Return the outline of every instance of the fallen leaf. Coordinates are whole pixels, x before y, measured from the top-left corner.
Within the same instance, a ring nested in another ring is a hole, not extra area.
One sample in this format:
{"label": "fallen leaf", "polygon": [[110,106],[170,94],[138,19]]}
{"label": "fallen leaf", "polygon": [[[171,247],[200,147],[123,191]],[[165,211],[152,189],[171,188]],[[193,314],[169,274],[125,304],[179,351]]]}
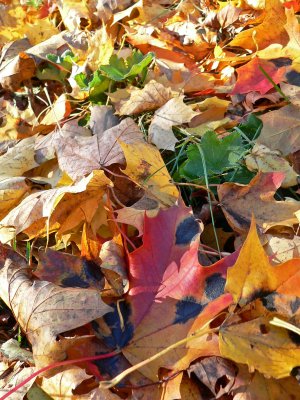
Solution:
{"label": "fallen leaf", "polygon": [[12,178],[2,179],[0,182],[0,219],[4,218],[8,213],[12,209],[17,206],[24,197],[31,192],[32,186],[30,180],[23,177],[16,178]]}
{"label": "fallen leaf", "polygon": [[99,255],[101,259],[101,270],[111,287],[116,296],[120,296],[128,291],[128,279],[123,249],[115,240],[111,240],[106,242],[102,245],[101,250]]}
{"label": "fallen leaf", "polygon": [[282,235],[271,235],[267,234],[266,236],[268,241],[264,247],[267,254],[271,257],[272,263],[276,263],[276,264],[287,261],[294,258],[300,258],[300,237],[298,236],[291,237]]}
{"label": "fallen leaf", "polygon": [[38,150],[45,147],[49,151],[46,146],[49,140],[56,153],[61,170],[66,172],[73,180],[78,180],[93,171],[101,168],[101,166],[109,166],[115,163],[123,165],[125,161],[123,153],[118,141],[121,140],[128,144],[132,144],[138,142],[142,142],[143,138],[142,134],[135,122],[130,118],[125,119],[117,125],[105,130],[96,122],[93,117],[92,123],[94,135],[86,128],[78,126],[77,120],[72,121],[65,123],[63,127],[55,131],[51,138],[46,139],[46,144],[42,142],[35,148]]}
{"label": "fallen leaf", "polygon": [[[285,80],[285,76],[286,68],[284,67],[279,68],[271,62],[255,57],[253,59],[243,66],[236,69],[238,75],[238,79],[231,94],[238,94],[247,93],[255,91],[265,94],[270,90],[274,88],[274,83],[277,84],[284,80]],[[269,79],[264,75],[263,71],[267,74]],[[270,82],[271,78],[273,82],[275,83]],[[263,70],[262,72],[261,67]]]}
{"label": "fallen leaf", "polygon": [[175,145],[178,141],[173,134],[172,127],[177,125],[181,125],[184,123],[190,122],[193,117],[197,115],[197,113],[193,111],[191,107],[186,105],[183,101],[184,96],[179,96],[168,101],[165,105],[160,108],[155,112],[154,117],[150,125],[149,130],[149,137],[150,141],[156,145],[159,149],[170,150],[175,151]]}
{"label": "fallen leaf", "polygon": [[272,326],[269,322],[269,318],[261,317],[254,320],[222,327],[220,330],[220,347],[221,355],[239,363],[247,364],[251,369],[255,369],[267,376],[277,379],[285,378],[290,376],[291,370],[299,364],[300,350],[299,346],[289,333],[284,329]]}
{"label": "fallen leaf", "polygon": [[62,333],[83,325],[111,311],[111,308],[102,301],[98,290],[87,289],[62,288],[46,281],[32,281],[26,260],[9,248],[1,245],[1,297],[13,311],[32,346],[33,355],[37,369],[52,362],[61,360],[65,358],[67,348],[76,341],[76,337],[72,338],[63,338],[57,339]]}
{"label": "fallen leaf", "polygon": [[[42,280],[50,282],[62,287],[91,288],[101,290],[104,288],[104,279],[99,267],[96,263],[77,256],[50,249],[45,250],[47,251],[39,251],[39,260],[38,265],[34,272],[34,276]],[[56,268],[58,264],[60,268]]]}
{"label": "fallen leaf", "polygon": [[[300,259],[291,259],[285,263],[276,266],[272,266],[259,240],[254,219],[253,218],[249,233],[246,240],[243,245],[235,265],[228,270],[225,290],[231,293],[235,302],[242,306],[254,300],[262,293],[269,293],[280,290],[282,292],[281,286],[289,286],[293,280],[299,279],[300,273]],[[296,297],[298,289],[295,286],[294,293]]]}
{"label": "fallen leaf", "polygon": [[143,233],[144,225],[144,216],[146,215],[149,217],[154,217],[158,214],[160,206],[158,202],[150,198],[144,196],[130,207],[126,207],[122,208],[117,211],[117,217],[116,221],[129,225],[133,226],[138,229],[140,237]]}
{"label": "fallen leaf", "polygon": [[300,137],[298,133],[300,122],[300,110],[299,106],[289,105],[278,110],[272,111],[260,117],[263,123],[263,128],[257,142],[266,146],[272,150],[278,150],[285,156],[300,150]]}
{"label": "fallen leaf", "polygon": [[138,89],[133,87],[132,89],[120,89],[115,92],[110,94],[109,96],[115,106],[116,112],[121,115],[129,115],[143,113],[141,112],[154,110],[162,106],[170,100],[172,96],[172,92],[170,88],[166,87],[158,82],[152,80],[145,85],[142,89]]}
{"label": "fallen leaf", "polygon": [[65,0],[63,1],[58,1],[57,4],[63,21],[65,26],[72,32],[76,31],[76,29],[80,29],[83,26],[87,26],[91,25],[91,13],[86,3],[78,0]]}
{"label": "fallen leaf", "polygon": [[[28,196],[3,219],[0,222],[0,234],[2,242],[7,241],[22,231],[26,231],[28,235],[46,235],[54,229],[55,231],[59,230],[61,234],[82,225],[83,221],[91,223],[99,205],[102,201],[104,191],[111,182],[105,175],[103,171],[95,171],[89,176],[83,179],[73,186],[64,186],[35,193]],[[101,219],[99,214],[97,216],[99,224],[104,223]],[[106,210],[103,210],[104,215]]]}
{"label": "fallen leaf", "polygon": [[271,150],[267,147],[256,143],[252,149],[250,154],[245,157],[245,162],[247,167],[250,171],[271,172],[282,172],[285,174],[284,179],[280,185],[285,188],[292,186],[297,185],[297,180],[298,174],[294,170],[287,160],[280,156],[280,152]]}
{"label": "fallen leaf", "polygon": [[[234,383],[237,372],[237,368],[234,363],[228,360],[224,359],[220,357],[207,357],[195,363],[189,367],[188,372],[189,374],[194,373],[202,384],[203,384],[213,393],[216,398],[220,398],[222,395],[230,393]],[[226,380],[226,385],[225,387],[221,384],[222,380]]]}
{"label": "fallen leaf", "polygon": [[[266,2],[266,7],[264,11],[264,19],[259,25],[241,32],[228,44],[231,46],[237,46],[254,51],[263,49],[271,44],[276,43],[284,45],[288,43],[288,36],[284,26],[286,22],[285,8],[284,7],[280,0],[270,0]],[[273,29],[275,25],[278,29]]]}
{"label": "fallen leaf", "polygon": [[[193,118],[189,124],[189,127],[199,129],[199,125],[206,125],[210,122],[221,120],[224,118],[226,112],[229,105],[229,101],[220,99],[215,96],[213,96],[197,104],[197,108],[202,112]],[[193,132],[190,128],[188,131]]]}
{"label": "fallen leaf", "polygon": [[163,161],[158,149],[151,145],[143,142],[132,144],[127,144],[123,142],[119,142],[125,156],[127,166],[123,173],[138,185],[144,189],[148,197],[153,199],[166,206],[173,205],[177,199],[179,194],[175,185],[171,183],[170,184],[171,178]]}
{"label": "fallen leaf", "polygon": [[275,191],[279,188],[284,178],[284,174],[280,172],[274,172],[272,173],[260,173],[252,179],[249,185],[244,185],[232,183],[224,183],[218,187],[218,193],[222,208],[228,221],[232,227],[240,233],[247,232],[249,228],[251,219],[253,214],[260,229],[265,232],[272,227],[285,226],[291,227],[299,221],[295,217],[294,213],[299,210],[300,202],[294,200],[276,201],[274,198]]}
{"label": "fallen leaf", "polygon": [[75,389],[81,384],[91,378],[81,367],[73,367],[65,368],[62,372],[58,372],[58,373],[51,377],[46,378],[42,378],[41,388],[54,400],[60,400],[63,398],[71,398],[75,400],[84,398],[87,399],[89,398],[81,395],[74,395]]}
{"label": "fallen leaf", "polygon": [[283,82],[280,85],[281,89],[285,95],[289,98],[290,102],[295,106],[300,106],[300,90],[299,86],[293,85]]}
{"label": "fallen leaf", "polygon": [[[186,368],[192,361],[201,356],[218,355],[214,334],[209,337],[205,334],[197,336],[196,332],[209,320],[230,305],[233,298],[223,292],[227,267],[234,263],[237,253],[220,261],[209,267],[202,267],[198,262],[198,252],[199,240],[197,222],[183,209],[179,209],[175,206],[166,211],[161,211],[156,218],[145,218],[144,245],[130,254],[130,284],[129,299],[132,309],[132,317],[135,324],[139,323],[130,342],[123,350],[124,355],[133,364],[143,361],[171,346],[170,352],[164,353],[147,365],[141,366],[142,373],[152,380],[157,380],[157,372],[160,367],[171,369],[175,372]],[[161,251],[159,258],[157,252],[153,252],[153,248]],[[190,337],[190,341],[184,342],[186,337]],[[165,318],[161,324],[161,315]]]}
{"label": "fallen leaf", "polygon": [[43,125],[58,125],[60,121],[61,121],[65,118],[68,117],[71,112],[71,106],[66,94],[62,94],[50,107],[48,112],[47,113],[40,122]]}
{"label": "fallen leaf", "polygon": [[[1,385],[0,392],[1,396],[7,395],[10,390],[17,385],[24,381],[32,375],[35,371],[35,367],[19,368],[22,366],[18,362],[14,367],[13,371],[9,375],[6,379],[5,383]],[[19,400],[24,397],[30,388],[34,384],[34,380],[30,380],[27,382],[15,392],[9,395],[9,399],[14,400]]]}
{"label": "fallen leaf", "polygon": [[296,398],[300,395],[300,390],[296,380],[292,377],[280,379],[268,379],[263,375],[256,371],[254,373],[250,373],[247,366],[239,365],[239,372],[237,376],[231,393],[234,397],[235,400],[244,400],[253,399],[267,400],[271,399],[278,400],[285,398],[291,400]]}
{"label": "fallen leaf", "polygon": [[36,67],[35,61],[29,55],[24,52],[20,52],[17,56],[13,58],[6,61],[0,68],[0,83],[3,88],[13,91],[15,91],[20,88],[21,84],[25,81],[31,79],[35,73]]}
{"label": "fallen leaf", "polygon": [[[137,326],[144,317],[157,295],[162,279],[167,279],[168,274],[166,274],[166,268],[171,264],[179,265],[181,258],[189,248],[192,241],[196,239],[200,232],[200,227],[198,223],[191,214],[189,209],[182,205],[179,206],[175,205],[167,210],[161,211],[156,217],[152,218],[145,216],[144,227],[143,246],[133,252],[129,255],[130,269],[130,289],[129,294],[131,303],[133,308],[133,319]],[[147,271],[147,274],[145,270],[147,264],[152,265]],[[156,252],[154,254],[152,248],[156,248]]]}
{"label": "fallen leaf", "polygon": [[33,136],[22,140],[13,147],[8,149],[8,150],[4,155],[0,156],[0,179],[2,180],[7,178],[18,177],[22,176],[24,172],[29,170],[38,166],[38,164],[34,158],[35,153],[34,150],[36,138],[37,137]]}

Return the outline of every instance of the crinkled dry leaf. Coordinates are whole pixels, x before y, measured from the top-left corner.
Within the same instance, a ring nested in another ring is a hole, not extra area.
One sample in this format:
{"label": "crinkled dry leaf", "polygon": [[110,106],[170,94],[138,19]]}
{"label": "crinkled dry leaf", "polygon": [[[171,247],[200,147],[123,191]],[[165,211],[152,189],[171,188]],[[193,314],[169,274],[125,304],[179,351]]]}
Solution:
{"label": "crinkled dry leaf", "polygon": [[281,157],[279,152],[270,150],[268,147],[256,143],[252,149],[250,154],[245,157],[245,162],[248,169],[252,171],[269,172],[277,171],[285,173],[284,179],[280,185],[285,188],[292,186],[297,185],[297,179],[298,175],[292,167],[288,162],[288,161]]}
{"label": "crinkled dry leaf", "polygon": [[74,186],[64,186],[35,193],[28,196],[3,219],[0,222],[0,235],[2,242],[6,242],[22,231],[26,231],[28,235],[44,235],[54,230],[59,230],[60,234],[73,229],[81,225],[85,221],[90,223],[97,210],[98,205],[101,204],[104,192],[108,185],[111,185],[111,181],[105,176],[103,171],[95,171],[89,176],[83,179]]}
{"label": "crinkled dry leaf", "polygon": [[268,377],[272,377],[277,379],[289,377],[292,369],[299,365],[300,353],[300,347],[287,330],[273,326],[269,323],[269,319],[265,317],[261,317],[254,320],[221,327],[220,332],[220,347],[221,355],[236,362],[246,364],[253,370],[254,368]]}
{"label": "crinkled dry leaf", "polygon": [[52,142],[56,152],[60,168],[68,174],[73,180],[77,180],[90,173],[94,170],[101,169],[101,166],[108,166],[115,163],[124,165],[125,159],[119,144],[119,140],[128,144],[128,145],[143,141],[142,133],[134,121],[130,118],[127,118],[118,124],[106,130],[102,130],[102,126],[97,126],[93,118],[93,131],[98,134],[91,135],[90,131],[86,128],[79,127],[77,121],[71,121],[66,123],[61,129],[57,129],[52,138]]}
{"label": "crinkled dry leaf", "polygon": [[300,148],[300,137],[299,133],[300,117],[300,107],[291,104],[276,110],[265,114],[260,117],[263,123],[263,128],[257,142],[266,146],[273,150],[281,151],[282,155],[286,156],[299,150]]}
{"label": "crinkled dry leaf", "polygon": [[32,346],[33,355],[37,368],[42,367],[56,361],[65,359],[67,348],[76,341],[76,337],[62,338],[61,334],[85,324],[111,311],[111,308],[102,301],[98,290],[88,289],[62,288],[46,281],[32,280],[26,260],[9,248],[1,245],[0,249],[1,253],[0,265],[1,283],[0,289],[1,297],[12,310],[19,324],[26,334]]}
{"label": "crinkled dry leaf", "polygon": [[149,137],[150,141],[156,145],[159,149],[170,150],[175,151],[175,145],[178,141],[174,135],[171,127],[181,125],[189,122],[198,114],[193,111],[192,107],[185,104],[183,101],[184,96],[179,96],[168,101],[165,105],[160,108],[155,112],[154,117],[150,125],[149,130]]}
{"label": "crinkled dry leaf", "polygon": [[228,182],[223,184],[218,187],[218,192],[222,208],[229,223],[237,231],[243,233],[248,231],[253,213],[258,225],[263,232],[265,232],[272,227],[285,226],[291,227],[299,222],[294,214],[300,207],[300,202],[295,200],[276,201],[274,198],[275,191],[279,188],[284,178],[284,174],[280,172],[274,172],[272,173],[260,173],[255,177],[251,181],[248,185],[237,184]]}
{"label": "crinkled dry leaf", "polygon": [[123,142],[120,142],[121,147],[125,155],[127,168],[122,172],[138,185],[144,189],[148,197],[152,198],[165,206],[173,205],[176,201],[179,195],[179,193],[175,185],[171,183],[171,178],[169,174],[158,149],[151,145],[143,142],[132,144],[127,144]]}
{"label": "crinkled dry leaf", "polygon": [[[129,115],[143,113],[141,112],[154,110],[161,107],[169,100],[172,98],[172,92],[170,88],[166,87],[158,82],[152,80],[143,87],[145,88],[139,89],[135,88],[129,89],[120,89],[113,93],[109,96],[113,103],[117,112],[121,115]],[[119,92],[122,95],[119,98]]]}

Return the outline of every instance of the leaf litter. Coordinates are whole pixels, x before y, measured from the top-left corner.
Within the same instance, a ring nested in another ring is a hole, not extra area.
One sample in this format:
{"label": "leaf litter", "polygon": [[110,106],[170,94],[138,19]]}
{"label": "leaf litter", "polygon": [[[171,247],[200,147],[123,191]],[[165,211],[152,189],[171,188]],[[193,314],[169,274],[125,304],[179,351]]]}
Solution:
{"label": "leaf litter", "polygon": [[149,399],[154,400],[225,399],[295,399],[300,397],[300,293],[299,222],[300,208],[299,61],[300,54],[299,1],[290,2],[249,0],[232,2],[181,0],[98,1],[92,2],[43,0],[9,1],[1,3],[0,53],[0,342],[0,399]]}

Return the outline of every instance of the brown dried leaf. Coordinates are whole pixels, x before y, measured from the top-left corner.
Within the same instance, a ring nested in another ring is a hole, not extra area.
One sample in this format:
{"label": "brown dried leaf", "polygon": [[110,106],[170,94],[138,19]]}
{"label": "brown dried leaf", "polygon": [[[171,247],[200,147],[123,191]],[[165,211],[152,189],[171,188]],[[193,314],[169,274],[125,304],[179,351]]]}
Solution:
{"label": "brown dried leaf", "polygon": [[150,125],[149,130],[149,139],[160,149],[175,151],[175,145],[178,141],[174,135],[172,129],[173,126],[179,125],[190,122],[197,114],[190,106],[186,105],[183,101],[184,96],[179,96],[168,101],[165,105],[160,108],[155,112],[154,117]]}
{"label": "brown dried leaf", "polygon": [[93,171],[101,168],[101,166],[109,166],[114,163],[124,165],[125,159],[121,148],[118,142],[119,139],[128,144],[139,142],[143,142],[143,137],[139,128],[131,118],[127,118],[119,124],[103,131],[101,126],[94,126],[93,129],[97,134],[91,136],[91,132],[85,128],[78,127],[77,121],[71,121],[66,123],[61,130],[56,130],[52,138],[52,142],[56,152],[60,168],[68,174],[73,180],[77,180]]}
{"label": "brown dried leaf", "polygon": [[256,143],[252,149],[250,154],[245,157],[245,161],[247,168],[251,171],[270,172],[277,171],[286,173],[281,185],[284,189],[291,186],[297,185],[297,180],[298,174],[294,170],[287,160],[280,156],[280,152],[271,150],[267,147]]}
{"label": "brown dried leaf", "polygon": [[154,110],[162,106],[169,100],[172,98],[172,92],[170,88],[165,86],[158,82],[152,80],[141,89],[136,88],[128,89],[120,89],[113,93],[109,95],[112,101],[115,106],[117,112],[121,115],[129,115],[143,113],[141,112]]}
{"label": "brown dried leaf", "polygon": [[[254,51],[261,50],[274,43],[285,45],[288,41],[288,36],[284,26],[286,22],[285,8],[280,0],[268,0],[266,4],[265,12],[263,22],[259,24],[259,25],[241,32],[228,44],[231,46],[237,46]],[[275,25],[277,29],[273,29]]]}
{"label": "brown dried leaf", "polygon": [[263,128],[259,137],[257,143],[263,144],[273,150],[278,150],[285,156],[300,150],[300,137],[299,133],[300,119],[300,107],[291,104],[277,110],[267,113],[260,117],[263,123]]}
{"label": "brown dried leaf", "polygon": [[[5,378],[4,383],[2,379],[1,382],[0,394],[1,398],[5,395],[14,387],[27,379],[31,375],[37,370],[33,367],[21,368],[21,363],[17,363],[14,367],[12,372],[7,376]],[[31,387],[34,383],[34,380],[32,379],[21,387],[16,391],[12,394],[8,395],[10,400],[18,400],[23,399],[26,394]]]}
{"label": "brown dried leaf", "polygon": [[260,173],[255,177],[251,181],[248,185],[244,185],[232,183],[225,183],[219,186],[218,191],[220,202],[225,215],[230,225],[237,231],[241,233],[246,233],[249,229],[251,219],[253,214],[260,229],[265,232],[272,227],[279,226],[286,226],[291,227],[299,221],[294,214],[300,207],[300,202],[294,200],[288,201],[276,201],[274,198],[275,191],[280,187],[281,183],[284,178],[284,174],[279,172],[272,173]]}
{"label": "brown dried leaf", "polygon": [[[237,373],[237,368],[234,363],[228,360],[218,357],[214,356],[205,358],[189,367],[188,371],[190,375],[190,373],[194,373],[201,382],[206,385],[213,394],[218,398],[225,394],[230,392],[232,387],[234,383],[235,377]],[[224,387],[220,382],[226,380],[226,386]]]}
{"label": "brown dried leaf", "polygon": [[110,312],[111,308],[102,301],[98,290],[90,289],[62,288],[46,281],[33,281],[25,259],[8,247],[0,244],[0,268],[1,284],[0,289],[1,297],[12,310],[19,324],[26,334],[32,346],[33,355],[37,369],[52,362],[65,359],[67,348],[75,341],[71,338],[66,339],[58,335],[83,325]]}
{"label": "brown dried leaf", "polygon": [[5,62],[4,65],[1,65],[0,72],[0,84],[6,89],[13,91],[15,91],[20,88],[21,84],[25,81],[31,79],[35,73],[36,67],[35,61],[29,55],[24,52],[20,52],[17,56]]}
{"label": "brown dried leaf", "polygon": [[29,170],[38,166],[38,165],[34,158],[34,149],[36,137],[31,137],[24,139],[18,143],[13,147],[8,149],[5,155],[0,156],[0,180],[7,178],[16,177],[22,176],[24,172]]}
{"label": "brown dried leaf", "polygon": [[[98,208],[102,201],[103,194],[108,184],[111,185],[111,181],[105,176],[103,171],[94,171],[91,175],[83,179],[74,186],[67,186],[46,190],[31,194],[26,198],[3,219],[0,222],[0,236],[2,242],[6,242],[22,231],[26,231],[29,236],[44,235],[50,232],[59,230],[60,234],[66,231],[69,231],[81,226],[83,221],[90,223]],[[99,224],[104,223],[98,214]],[[103,209],[104,216],[106,211]]]}

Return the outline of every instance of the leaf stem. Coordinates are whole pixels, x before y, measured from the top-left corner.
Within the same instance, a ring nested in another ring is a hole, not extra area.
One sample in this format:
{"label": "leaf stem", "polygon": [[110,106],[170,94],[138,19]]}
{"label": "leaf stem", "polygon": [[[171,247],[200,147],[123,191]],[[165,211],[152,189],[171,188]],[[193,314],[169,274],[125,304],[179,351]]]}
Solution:
{"label": "leaf stem", "polygon": [[205,335],[206,333],[210,333],[214,332],[217,328],[209,328],[210,320],[204,325],[199,329],[194,332],[189,336],[169,346],[163,350],[159,352],[137,364],[129,368],[118,375],[113,379],[109,381],[104,381],[100,382],[99,387],[103,389],[107,389],[111,388],[115,386],[128,375],[133,372],[142,367],[157,359],[174,349],[181,345],[186,343],[198,337]]}
{"label": "leaf stem", "polygon": [[69,365],[77,363],[81,363],[83,362],[96,360],[110,358],[115,356],[122,352],[120,351],[114,351],[112,352],[95,356],[86,357],[78,359],[68,360],[54,363],[46,366],[36,371],[28,377],[6,393],[6,394],[1,397],[0,400],[4,400],[8,398],[19,389],[29,382],[31,380],[39,375],[44,372],[61,366]]}

